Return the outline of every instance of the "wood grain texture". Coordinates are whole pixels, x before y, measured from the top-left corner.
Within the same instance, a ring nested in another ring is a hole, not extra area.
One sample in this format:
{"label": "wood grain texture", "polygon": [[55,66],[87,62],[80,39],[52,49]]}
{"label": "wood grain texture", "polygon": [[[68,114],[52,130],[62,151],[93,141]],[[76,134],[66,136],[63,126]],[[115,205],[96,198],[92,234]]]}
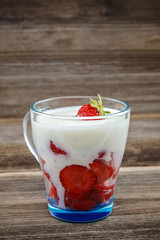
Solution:
{"label": "wood grain texture", "polygon": [[160,219],[160,204],[159,167],[140,167],[138,168],[122,168],[120,171],[116,189],[115,202],[112,214],[106,220],[88,224],[76,224],[62,222],[55,219],[49,215],[47,207],[45,191],[42,176],[40,172],[29,172],[0,174],[0,197],[1,201],[0,216],[0,239],[15,239],[19,240],[34,239],[73,239],[100,239],[104,240],[109,239],[134,239],[142,240],[159,239],[160,235],[159,227]]}
{"label": "wood grain texture", "polygon": [[33,102],[38,100],[56,96],[77,95],[95,95],[99,92],[101,95],[120,99],[129,103],[132,108],[132,113],[147,113],[148,109],[152,113],[160,113],[160,11],[160,2],[157,0],[149,1],[139,0],[131,1],[125,0],[121,1],[109,0],[63,1],[48,1],[36,0],[29,2],[26,0],[19,1],[13,0],[5,0],[0,2],[0,104],[0,118],[22,118]]}
{"label": "wood grain texture", "polygon": [[55,0],[48,0],[44,1],[40,0],[32,0],[31,2],[26,0],[17,1],[15,0],[1,0],[0,19],[1,23],[6,24],[10,23],[13,24],[17,23],[21,24],[28,23],[36,24],[46,22],[47,24],[56,23],[61,23],[68,24],[72,22],[77,23],[81,22],[86,23],[91,22],[95,23],[110,22],[114,23],[115,22],[149,22],[160,23],[160,4],[158,0],[140,0],[142,1],[136,0],[132,1],[124,0],[120,1],[112,0],[98,0],[100,1],[92,0],[66,0],[68,1],[62,0],[61,1]]}
{"label": "wood grain texture", "polygon": [[102,51],[111,50],[146,50],[144,49],[153,50],[160,50],[160,44],[159,25],[151,24],[145,25],[147,24],[122,24],[118,23],[113,25],[114,24],[103,23],[105,24],[96,24],[86,25],[80,24],[78,25],[72,24],[65,26],[57,24],[52,26],[44,24],[42,25],[30,26],[32,27],[27,26],[13,25],[12,28],[9,26],[1,26],[0,31],[0,51],[5,52],[42,51],[40,52],[49,51],[85,51],[98,50]]}
{"label": "wood grain texture", "polygon": [[49,52],[44,54],[40,53],[26,52],[21,55],[19,52],[14,53],[2,54],[1,56],[0,73],[1,71],[0,80],[0,118],[10,118],[23,117],[25,113],[29,110],[30,105],[37,100],[58,96],[73,95],[95,95],[99,92],[102,96],[106,96],[123,100],[129,103],[132,109],[132,114],[137,113],[147,113],[148,111],[152,113],[160,113],[160,71],[160,59],[159,54],[155,51],[128,51],[130,52],[120,51],[116,52],[108,51],[105,53],[95,50],[90,53],[74,51],[70,53],[66,52],[61,53],[59,52]]}

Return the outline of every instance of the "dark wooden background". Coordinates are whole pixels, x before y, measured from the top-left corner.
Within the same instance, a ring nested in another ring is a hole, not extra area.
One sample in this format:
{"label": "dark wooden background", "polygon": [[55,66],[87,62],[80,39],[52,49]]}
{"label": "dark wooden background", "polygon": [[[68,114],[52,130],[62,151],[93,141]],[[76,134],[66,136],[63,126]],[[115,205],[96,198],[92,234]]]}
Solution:
{"label": "dark wooden background", "polygon": [[[12,223],[17,213],[17,220],[24,212],[23,207],[15,204],[21,203],[22,196],[17,195],[22,191],[23,187],[18,190],[17,184],[24,184],[25,191],[23,197],[32,192],[32,200],[26,200],[30,210],[25,212],[29,219],[39,195],[33,196],[35,189],[29,183],[35,183],[41,197],[41,191],[44,191],[38,164],[27,148],[23,138],[22,127],[22,119],[32,103],[38,100],[57,96],[70,95],[95,95],[99,92],[102,96],[115,98],[125,101],[130,104],[132,111],[130,130],[122,167],[127,167],[122,170],[120,181],[127,187],[123,196],[117,186],[118,203],[124,204],[121,200],[125,197],[125,204],[129,204],[128,209],[134,209],[134,201],[128,202],[129,197],[135,198],[136,188],[131,191],[127,188],[132,183],[129,175],[125,183],[125,176],[131,172],[142,183],[137,182],[141,192],[141,196],[146,202],[141,202],[140,206],[147,206],[141,212],[142,222],[137,226],[133,224],[139,215],[140,207],[135,211],[135,215],[130,219],[130,213],[125,219],[127,212],[119,209],[113,216],[110,228],[110,239],[120,234],[120,239],[153,239],[158,239],[158,220],[160,220],[157,210],[159,195],[154,195],[158,188],[158,171],[160,164],[160,40],[160,0],[154,0],[69,0],[0,0],[0,173],[2,178],[1,185],[2,193],[1,197],[2,205],[1,213],[2,219],[0,239],[39,239],[43,239],[44,234],[36,226],[35,237],[27,235],[27,230],[33,232],[34,227],[25,222],[22,228],[14,222],[12,230],[7,227],[7,216],[11,217]],[[56,229],[62,228],[64,232],[67,225],[52,220],[46,212],[46,201],[45,197],[37,207],[45,206],[39,219],[45,214],[45,218],[48,225],[52,221],[55,225],[56,234],[51,233],[51,225],[43,230],[51,235],[44,235],[44,239],[50,239],[46,236],[51,236],[57,239],[76,239],[73,233],[62,235]],[[81,226],[77,228],[81,233],[79,239],[84,239],[85,234],[90,239],[106,239],[107,230],[105,226],[108,220],[90,228],[88,224],[84,233]],[[124,218],[120,219],[121,225],[124,220],[125,227],[120,227],[115,231],[114,225],[120,216]],[[149,198],[151,202],[151,193],[155,196],[152,206],[153,211],[149,210],[150,206],[145,205]],[[152,218],[157,217],[154,225],[144,213],[148,212]],[[9,206],[16,206],[15,214],[9,215]],[[39,216],[37,211],[30,222],[38,224],[35,216]],[[5,202],[6,196],[12,196],[14,201]],[[149,185],[147,192],[144,185],[147,180]],[[128,228],[132,228],[132,234],[127,234]],[[151,181],[146,176],[151,176]],[[134,231],[139,231],[137,236]],[[29,185],[25,186],[25,180]],[[75,229],[71,227],[71,232]],[[126,232],[126,237],[122,232]]]}

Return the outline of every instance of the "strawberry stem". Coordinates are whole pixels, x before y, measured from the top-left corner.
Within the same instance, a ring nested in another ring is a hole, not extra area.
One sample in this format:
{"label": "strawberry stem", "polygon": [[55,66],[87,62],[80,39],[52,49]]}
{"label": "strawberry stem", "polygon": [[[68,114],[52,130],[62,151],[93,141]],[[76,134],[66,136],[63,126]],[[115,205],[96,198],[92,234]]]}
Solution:
{"label": "strawberry stem", "polygon": [[99,113],[100,116],[102,116],[106,114],[109,114],[111,112],[109,111],[104,111],[104,106],[102,106],[102,100],[100,95],[98,93],[98,96],[99,100],[97,101],[91,98],[90,97],[90,102],[89,103],[92,107],[96,108]]}

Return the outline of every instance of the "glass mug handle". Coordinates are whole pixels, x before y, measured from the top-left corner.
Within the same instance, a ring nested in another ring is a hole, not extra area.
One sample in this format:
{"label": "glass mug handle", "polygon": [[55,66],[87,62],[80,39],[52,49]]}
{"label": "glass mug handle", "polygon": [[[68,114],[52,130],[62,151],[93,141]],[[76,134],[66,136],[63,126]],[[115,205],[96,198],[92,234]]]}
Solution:
{"label": "glass mug handle", "polygon": [[31,125],[29,125],[30,119],[30,112],[27,112],[25,116],[24,115],[23,124],[23,131],[25,140],[28,147],[30,151],[39,163],[39,159],[34,146],[32,138],[31,129]]}

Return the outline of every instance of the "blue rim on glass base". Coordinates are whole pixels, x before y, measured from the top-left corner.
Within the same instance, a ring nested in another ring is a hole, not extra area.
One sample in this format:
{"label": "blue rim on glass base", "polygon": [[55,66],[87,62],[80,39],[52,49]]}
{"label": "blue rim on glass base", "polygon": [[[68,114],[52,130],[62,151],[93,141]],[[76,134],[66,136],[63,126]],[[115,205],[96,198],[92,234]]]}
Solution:
{"label": "blue rim on glass base", "polygon": [[56,205],[52,198],[51,200],[48,196],[48,205],[49,213],[54,217],[60,220],[67,222],[82,223],[86,223],[98,221],[103,219],[107,217],[111,214],[113,208],[114,196],[113,196],[110,201],[111,202],[99,205],[98,205],[91,210],[85,211],[78,211],[71,209],[62,209],[55,206]]}

